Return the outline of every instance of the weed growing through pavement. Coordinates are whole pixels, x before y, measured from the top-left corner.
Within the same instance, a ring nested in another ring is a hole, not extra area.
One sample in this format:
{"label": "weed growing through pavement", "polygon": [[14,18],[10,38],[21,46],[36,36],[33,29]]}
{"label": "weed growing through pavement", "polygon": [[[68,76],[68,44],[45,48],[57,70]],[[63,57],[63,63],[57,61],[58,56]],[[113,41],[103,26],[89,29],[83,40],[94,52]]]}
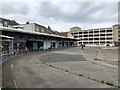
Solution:
{"label": "weed growing through pavement", "polygon": [[64,70],[67,72],[68,72],[68,70]]}

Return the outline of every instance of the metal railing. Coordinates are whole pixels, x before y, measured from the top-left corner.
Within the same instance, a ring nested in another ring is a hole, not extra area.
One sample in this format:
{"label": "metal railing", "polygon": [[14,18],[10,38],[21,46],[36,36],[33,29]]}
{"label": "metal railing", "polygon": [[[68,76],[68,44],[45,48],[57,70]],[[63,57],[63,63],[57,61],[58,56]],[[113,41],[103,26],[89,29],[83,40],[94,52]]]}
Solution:
{"label": "metal railing", "polygon": [[14,51],[13,54],[8,52],[8,51],[1,52],[0,55],[0,64],[4,63],[6,61],[11,57],[14,57],[19,55],[22,54],[28,53],[28,51],[24,50],[20,50],[18,51]]}
{"label": "metal railing", "polygon": [[1,64],[8,60],[8,59],[10,55],[7,51],[3,51],[5,52],[1,52],[0,55],[0,62]]}

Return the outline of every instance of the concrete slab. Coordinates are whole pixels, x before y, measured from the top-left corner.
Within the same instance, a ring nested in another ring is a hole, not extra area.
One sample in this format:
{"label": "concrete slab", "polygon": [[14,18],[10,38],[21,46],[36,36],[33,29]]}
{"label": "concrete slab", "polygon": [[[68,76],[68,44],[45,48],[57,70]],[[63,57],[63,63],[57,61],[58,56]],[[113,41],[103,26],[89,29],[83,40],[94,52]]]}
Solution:
{"label": "concrete slab", "polygon": [[67,70],[68,70],[73,73],[78,74],[82,74],[82,75],[96,79],[100,81],[104,81],[112,83],[117,85],[118,83],[118,69],[115,69],[106,67],[102,67],[102,66],[97,64],[93,64],[90,62],[83,62],[77,61],[79,62],[66,62],[52,63],[48,63],[56,67],[61,68]]}
{"label": "concrete slab", "polygon": [[24,62],[25,63],[21,62],[18,62],[14,67],[14,71],[16,83],[17,83],[17,87],[24,88],[108,88],[112,87],[110,86],[96,82],[83,77],[81,77],[71,74],[67,72],[66,72],[53,68],[50,67],[38,62],[35,63],[31,62],[26,62],[28,63]]}
{"label": "concrete slab", "polygon": [[[108,62],[98,62],[93,59],[97,57],[97,56],[99,48],[95,48],[87,47],[84,49],[83,50],[79,47],[74,47],[76,48],[72,48],[61,50],[51,52],[41,53],[34,53],[30,55],[26,55],[26,56],[19,58],[19,59],[13,67],[12,69],[14,78],[15,83],[16,81],[16,86],[19,88],[111,88],[112,86],[87,78],[86,77],[88,77],[101,81],[103,80],[114,84],[116,85],[118,81],[118,71],[115,65],[114,68],[112,65],[106,64],[104,64]],[[77,75],[80,74],[81,74],[85,76],[85,77],[79,76]]]}

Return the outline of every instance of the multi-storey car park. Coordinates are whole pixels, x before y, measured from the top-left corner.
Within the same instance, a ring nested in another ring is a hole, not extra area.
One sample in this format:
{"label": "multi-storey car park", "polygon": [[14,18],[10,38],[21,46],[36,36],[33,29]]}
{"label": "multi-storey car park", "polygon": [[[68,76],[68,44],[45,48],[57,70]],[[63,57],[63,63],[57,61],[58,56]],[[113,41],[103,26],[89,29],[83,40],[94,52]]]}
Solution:
{"label": "multi-storey car park", "polygon": [[71,36],[80,40],[77,42],[78,46],[82,44],[85,44],[91,46],[91,45],[94,46],[108,46],[106,45],[111,46],[119,46],[120,44],[120,31],[119,27],[120,29],[119,25],[114,25],[114,26],[107,28],[99,28],[95,29],[81,30],[82,29],[78,27],[74,27],[70,28],[69,36]]}

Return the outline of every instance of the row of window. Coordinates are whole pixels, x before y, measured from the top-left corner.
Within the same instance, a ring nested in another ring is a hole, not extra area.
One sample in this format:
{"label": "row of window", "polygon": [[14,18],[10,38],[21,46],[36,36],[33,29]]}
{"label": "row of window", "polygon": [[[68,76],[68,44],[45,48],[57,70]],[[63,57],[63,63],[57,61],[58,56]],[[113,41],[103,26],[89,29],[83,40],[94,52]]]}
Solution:
{"label": "row of window", "polygon": [[112,38],[105,38],[107,39],[103,38],[91,38],[87,39],[89,38],[85,38],[80,40],[112,40]]}
{"label": "row of window", "polygon": [[[83,42],[85,44],[99,44],[99,42]],[[102,42],[100,42],[100,44],[111,43],[110,41],[105,41],[107,42],[104,41]],[[79,42],[79,44],[83,43],[81,42]]]}
{"label": "row of window", "polygon": [[103,33],[108,32],[112,32],[112,30],[102,30],[104,31],[100,30],[102,31],[84,31],[80,32],[76,33],[78,32],[72,33],[70,34],[81,34],[94,33]]}
{"label": "row of window", "polygon": [[108,34],[113,32],[109,32],[105,33],[106,32],[102,33],[103,32],[99,33],[100,32],[96,33],[78,33],[80,34],[76,33],[71,33],[72,35],[76,35],[87,34]]}
{"label": "row of window", "polygon": [[105,36],[103,37],[108,36],[112,36],[112,34],[108,34],[104,35],[105,34],[101,34],[99,35],[85,35],[75,36],[73,36],[77,38],[78,37],[89,37],[87,38],[92,37],[96,37],[99,36],[97,37],[101,36]]}
{"label": "row of window", "polygon": [[96,34],[94,35],[79,35],[79,37],[87,37],[100,36],[112,36],[112,34]]}

